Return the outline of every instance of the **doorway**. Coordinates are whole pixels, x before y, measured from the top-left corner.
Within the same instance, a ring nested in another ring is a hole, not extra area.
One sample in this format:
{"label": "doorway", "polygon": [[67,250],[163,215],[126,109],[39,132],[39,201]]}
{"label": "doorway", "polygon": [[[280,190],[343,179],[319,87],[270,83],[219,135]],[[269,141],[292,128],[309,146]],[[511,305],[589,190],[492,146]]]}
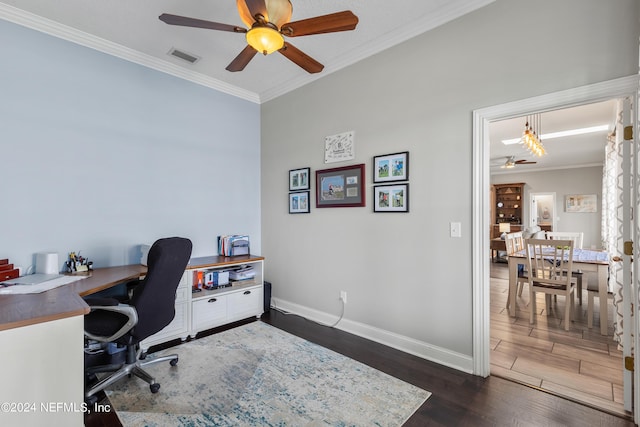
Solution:
{"label": "doorway", "polygon": [[556,231],[556,193],[530,193],[529,214],[529,227],[539,226],[543,229],[550,231]]}
{"label": "doorway", "polygon": [[[489,123],[496,120],[521,116],[537,112],[571,107],[610,99],[626,97],[637,100],[638,76],[624,78],[528,99],[473,111],[473,163],[474,167],[473,194],[473,283],[474,294],[473,301],[474,312],[473,317],[474,373],[485,377],[490,375],[490,309],[489,305],[490,287],[490,261],[486,250],[489,246],[489,227],[490,223],[489,190],[491,184],[489,170]],[[634,333],[636,325],[631,323],[629,332]],[[634,382],[637,388],[638,381],[636,377]],[[635,411],[633,419],[637,419]],[[637,404],[633,407],[638,408]]]}

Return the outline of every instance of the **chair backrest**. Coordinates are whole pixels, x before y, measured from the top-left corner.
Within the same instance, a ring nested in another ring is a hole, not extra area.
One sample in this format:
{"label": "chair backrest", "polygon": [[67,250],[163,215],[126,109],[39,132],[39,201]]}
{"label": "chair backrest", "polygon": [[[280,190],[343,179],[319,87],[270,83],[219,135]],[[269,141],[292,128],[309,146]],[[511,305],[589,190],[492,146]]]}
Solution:
{"label": "chair backrest", "polygon": [[582,249],[583,244],[583,240],[584,232],[564,232],[560,231],[556,232],[549,231],[545,233],[547,239],[558,240],[572,240],[574,243],[574,249]]}
{"label": "chair backrest", "polygon": [[526,256],[530,272],[529,277],[530,283],[534,282],[548,286],[556,286],[569,285],[572,278],[571,274],[573,258],[573,240],[528,239],[525,240]]}
{"label": "chair backrest", "polygon": [[506,234],[505,240],[506,250],[507,254],[510,255],[525,249],[524,248],[524,243],[523,232],[515,232]]}
{"label": "chair backrest", "polygon": [[147,273],[142,283],[136,286],[130,302],[136,309],[138,316],[138,322],[129,334],[138,342],[161,330],[171,322],[175,315],[175,302],[176,290],[191,256],[192,244],[189,239],[178,237],[158,239],[151,247],[149,251],[147,264],[148,268]]}

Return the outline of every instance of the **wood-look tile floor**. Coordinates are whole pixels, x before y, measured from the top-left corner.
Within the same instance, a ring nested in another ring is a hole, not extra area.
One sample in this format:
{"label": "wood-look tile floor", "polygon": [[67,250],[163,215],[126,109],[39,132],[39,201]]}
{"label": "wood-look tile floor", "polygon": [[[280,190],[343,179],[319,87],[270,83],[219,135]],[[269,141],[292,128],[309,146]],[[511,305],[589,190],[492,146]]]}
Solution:
{"label": "wood-look tile floor", "polygon": [[599,332],[599,299],[595,297],[594,310],[594,329],[587,328],[587,292],[583,290],[583,305],[576,304],[576,316],[568,331],[564,330],[563,316],[564,298],[559,296],[547,313],[544,295],[538,294],[536,301],[537,315],[535,324],[529,323],[529,298],[527,285],[516,301],[517,318],[510,317],[506,308],[508,289],[508,271],[506,263],[491,263],[491,289],[490,300],[491,322],[491,374],[523,383],[575,400],[611,413],[624,415],[623,398],[623,368],[622,355],[613,339],[613,305],[609,297],[609,336],[602,336]]}

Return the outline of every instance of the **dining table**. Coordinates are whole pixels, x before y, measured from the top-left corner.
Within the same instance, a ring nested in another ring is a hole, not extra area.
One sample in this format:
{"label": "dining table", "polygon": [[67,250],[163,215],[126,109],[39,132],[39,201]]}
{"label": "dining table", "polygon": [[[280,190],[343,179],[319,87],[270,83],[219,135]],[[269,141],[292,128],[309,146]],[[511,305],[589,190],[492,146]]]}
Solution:
{"label": "dining table", "polygon": [[[610,259],[608,252],[599,250],[585,249],[574,248],[573,253],[573,270],[579,270],[583,272],[596,272],[598,287],[600,322],[600,331],[601,335],[607,335],[608,331],[608,278]],[[508,255],[509,281],[509,316],[516,317],[516,296],[518,273],[518,265],[526,264],[526,251],[522,250]]]}

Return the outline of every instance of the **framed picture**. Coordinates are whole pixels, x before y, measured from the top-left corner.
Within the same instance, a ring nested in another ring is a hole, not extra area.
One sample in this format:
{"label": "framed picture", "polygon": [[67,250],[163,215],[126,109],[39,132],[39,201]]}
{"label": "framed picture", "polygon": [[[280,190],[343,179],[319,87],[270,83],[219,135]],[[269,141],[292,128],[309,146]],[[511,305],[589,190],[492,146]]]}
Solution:
{"label": "framed picture", "polygon": [[295,192],[289,193],[289,214],[304,213],[310,213],[310,205],[309,201],[310,193],[309,191],[303,191],[299,192]]}
{"label": "framed picture", "polygon": [[320,170],[316,171],[316,208],[335,207],[358,207],[365,206],[364,182],[365,164],[359,164],[350,166]]}
{"label": "framed picture", "polygon": [[388,185],[379,185],[373,187],[373,194],[374,212],[409,212],[409,183],[404,184]]}
{"label": "framed picture", "polygon": [[355,158],[354,143],[354,131],[344,133],[325,137],[325,163],[329,163],[350,160]]}
{"label": "framed picture", "polygon": [[305,168],[295,169],[289,171],[289,191],[308,190],[310,189],[310,168]]}
{"label": "framed picture", "polygon": [[373,183],[396,181],[405,181],[409,179],[409,151],[378,156],[374,156],[373,174],[374,172]]}
{"label": "framed picture", "polygon": [[565,212],[572,213],[593,213],[597,212],[597,195],[593,194],[585,195],[578,194],[574,195],[565,195]]}

